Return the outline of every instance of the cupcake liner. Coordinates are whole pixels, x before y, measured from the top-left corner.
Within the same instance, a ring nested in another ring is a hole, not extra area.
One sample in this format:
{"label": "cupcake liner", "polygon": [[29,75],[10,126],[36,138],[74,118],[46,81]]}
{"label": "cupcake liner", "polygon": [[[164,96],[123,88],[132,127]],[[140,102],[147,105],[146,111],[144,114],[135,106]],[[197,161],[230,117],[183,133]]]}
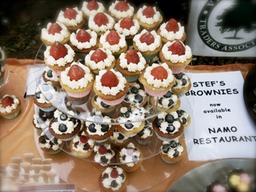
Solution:
{"label": "cupcake liner", "polygon": [[179,66],[169,65],[170,68],[174,74],[178,74],[179,73],[184,72],[185,69],[187,65],[181,66]]}
{"label": "cupcake liner", "polygon": [[17,117],[20,113],[21,110],[18,110],[18,111],[10,115],[4,116],[2,116],[3,118],[8,119],[13,119]]}
{"label": "cupcake liner", "polygon": [[119,98],[120,99],[112,100],[106,100],[102,98],[101,98],[104,103],[112,106],[114,105],[118,105],[119,104],[124,100],[125,96],[125,95]]}
{"label": "cupcake liner", "polygon": [[145,86],[144,87],[145,91],[150,95],[155,97],[159,97],[162,96],[167,93],[168,90],[161,91],[155,90],[153,90]]}
{"label": "cupcake liner", "polygon": [[86,96],[90,93],[91,89],[81,92],[71,92],[69,91],[65,92],[69,95],[68,96],[75,98],[81,98]]}

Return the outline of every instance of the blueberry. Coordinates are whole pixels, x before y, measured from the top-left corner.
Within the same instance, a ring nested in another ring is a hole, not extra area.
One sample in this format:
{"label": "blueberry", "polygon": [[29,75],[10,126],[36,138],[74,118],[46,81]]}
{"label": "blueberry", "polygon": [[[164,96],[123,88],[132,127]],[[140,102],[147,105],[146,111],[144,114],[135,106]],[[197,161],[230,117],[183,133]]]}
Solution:
{"label": "blueberry", "polygon": [[168,107],[171,107],[174,103],[174,101],[173,100],[169,100]]}
{"label": "blueberry", "polygon": [[162,124],[164,120],[162,119],[157,119],[156,123],[157,127],[161,127],[161,123]]}
{"label": "blueberry", "polygon": [[176,149],[173,155],[174,157],[178,157],[179,155],[179,153]]}
{"label": "blueberry", "polygon": [[117,188],[118,184],[116,180],[112,180],[110,186],[111,184],[111,187],[115,188],[116,186]]}
{"label": "blueberry", "polygon": [[125,124],[125,127],[128,129],[132,129],[133,128],[133,124],[132,123],[129,123]]}
{"label": "blueberry", "polygon": [[141,103],[143,99],[144,98],[140,95],[139,94],[135,95],[135,101],[139,103]]}
{"label": "blueberry", "polygon": [[68,119],[68,118],[67,114],[63,113],[60,115],[60,119],[63,120],[63,121]]}
{"label": "blueberry", "polygon": [[88,127],[90,132],[95,133],[96,132],[95,125],[96,124],[91,123],[93,124],[88,125],[90,126]]}
{"label": "blueberry", "polygon": [[162,148],[164,153],[168,153],[170,146],[169,144],[164,144]]}
{"label": "blueberry", "polygon": [[109,108],[110,106],[110,105],[103,103],[105,102],[100,102],[101,106],[105,108]]}
{"label": "blueberry", "polygon": [[40,136],[38,140],[39,140],[39,143],[45,144],[46,143],[46,139],[44,134],[43,136]]}
{"label": "blueberry", "polygon": [[107,132],[109,130],[109,126],[105,124],[102,124],[101,127],[101,131],[103,132]]}
{"label": "blueberry", "polygon": [[174,121],[174,117],[170,114],[167,114],[165,117],[165,121],[169,122],[167,123],[172,123]]}
{"label": "blueberry", "polygon": [[163,103],[163,98],[162,97],[158,99],[158,102],[161,106]]}
{"label": "blueberry", "polygon": [[174,94],[170,91],[169,91],[164,95],[165,98],[169,98]]}
{"label": "blueberry", "polygon": [[176,148],[178,145],[179,144],[174,141],[171,141],[170,144],[172,148]]}
{"label": "blueberry", "polygon": [[177,73],[179,74],[175,74],[176,79],[182,79],[183,75],[183,73]]}
{"label": "blueberry", "polygon": [[186,85],[187,84],[187,80],[186,79],[182,79],[182,81],[181,79],[182,85]]}
{"label": "blueberry", "polygon": [[64,132],[67,131],[67,126],[66,125],[62,123],[62,124],[59,125],[59,130],[60,132]]}
{"label": "blueberry", "polygon": [[53,77],[53,75],[52,70],[48,70],[47,72],[47,76],[51,78]]}
{"label": "blueberry", "polygon": [[117,138],[120,140],[124,139],[124,135],[120,134],[119,134]]}
{"label": "blueberry", "polygon": [[75,118],[70,118],[70,121],[74,123],[72,124],[76,124],[77,121],[79,121]]}
{"label": "blueberry", "polygon": [[132,87],[131,89],[131,93],[136,94],[138,93],[138,88],[136,87]]}
{"label": "blueberry", "polygon": [[36,100],[37,99],[39,99],[41,94],[41,91],[39,91],[35,93]]}
{"label": "blueberry", "polygon": [[176,129],[175,128],[171,123],[169,126],[168,124],[166,131],[167,129],[168,134],[170,132],[172,132]]}

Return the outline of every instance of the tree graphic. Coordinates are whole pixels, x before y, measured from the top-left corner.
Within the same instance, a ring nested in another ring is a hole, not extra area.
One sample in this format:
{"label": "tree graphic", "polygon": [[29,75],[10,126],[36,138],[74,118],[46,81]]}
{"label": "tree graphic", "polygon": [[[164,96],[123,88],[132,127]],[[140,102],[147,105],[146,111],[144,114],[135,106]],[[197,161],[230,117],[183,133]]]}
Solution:
{"label": "tree graphic", "polygon": [[220,21],[215,25],[221,28],[220,29],[221,33],[232,31],[234,31],[234,36],[232,37],[228,37],[226,38],[233,39],[241,39],[241,37],[237,37],[237,33],[242,29],[246,32],[250,32],[256,29],[256,4],[255,0],[237,0],[233,5],[227,9],[225,9],[223,13],[217,17],[217,21],[218,19]]}

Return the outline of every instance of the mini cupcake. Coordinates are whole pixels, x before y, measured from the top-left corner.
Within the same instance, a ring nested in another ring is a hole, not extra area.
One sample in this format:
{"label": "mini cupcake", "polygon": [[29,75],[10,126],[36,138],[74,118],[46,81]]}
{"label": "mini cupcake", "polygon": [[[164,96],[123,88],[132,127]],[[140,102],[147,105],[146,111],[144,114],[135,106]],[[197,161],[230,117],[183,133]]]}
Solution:
{"label": "mini cupcake", "polygon": [[121,167],[117,166],[109,166],[105,168],[100,175],[99,182],[101,191],[113,192],[118,191],[123,192],[121,191],[126,191],[127,187],[127,177],[126,173]]}
{"label": "mini cupcake", "polygon": [[176,94],[169,90],[169,91],[162,96],[158,97],[151,97],[151,102],[155,109],[159,111],[171,112],[176,111],[180,108],[180,104],[181,104],[180,98]]}
{"label": "mini cupcake", "polygon": [[227,185],[219,181],[215,181],[207,185],[204,191],[205,192],[230,192],[230,191],[227,186]]}
{"label": "mini cupcake", "polygon": [[146,59],[148,63],[156,56],[157,56],[162,47],[162,43],[161,38],[156,32],[155,30],[149,31],[145,29],[143,29],[140,33],[136,34],[133,39],[133,48],[138,51],[141,52]]}
{"label": "mini cupcake", "polygon": [[14,95],[5,94],[1,99],[0,102],[0,117],[2,117],[6,119],[13,119],[17,117],[20,114],[21,110],[21,102],[19,98]]}
{"label": "mini cupcake", "polygon": [[105,7],[102,2],[95,0],[90,0],[88,1],[84,1],[82,5],[81,11],[83,12],[85,18],[88,20],[90,15],[94,15],[99,12],[103,12],[105,11]]}
{"label": "mini cupcake", "polygon": [[100,70],[104,70],[105,69],[107,70],[115,67],[116,62],[115,58],[110,50],[101,48],[96,48],[98,49],[92,50],[85,56],[85,65],[87,65],[91,70],[94,74],[98,74]]}
{"label": "mini cupcake", "polygon": [[43,94],[45,93],[41,91],[45,91],[43,90],[45,89],[37,87],[33,98],[34,104],[42,110],[46,112],[50,112],[55,110],[57,108],[48,100],[54,97],[52,96],[54,95],[47,94]]}
{"label": "mini cupcake", "polygon": [[184,149],[182,145],[179,141],[180,140],[172,140],[168,141],[163,141],[162,145],[160,149],[160,156],[161,158],[164,162],[169,164],[174,163],[180,162],[183,159],[184,155]]}
{"label": "mini cupcake", "polygon": [[73,62],[70,67],[66,67],[65,71],[61,72],[60,78],[60,82],[63,89],[67,92],[68,96],[72,98],[73,101],[75,101],[79,102],[79,104],[86,102],[89,95],[92,89],[94,81],[94,77],[88,67],[84,65],[79,62]]}
{"label": "mini cupcake", "polygon": [[173,86],[175,82],[175,78],[171,70],[166,63],[163,63],[159,64],[153,63],[152,66],[147,66],[143,73],[140,75],[139,80],[143,85],[145,89],[145,90],[149,95],[158,97],[161,96],[162,96],[168,92]]}
{"label": "mini cupcake", "polygon": [[52,136],[56,138],[61,140],[66,141],[72,140],[74,136],[76,136],[79,131],[84,127],[84,122],[71,116],[58,110],[55,110],[54,114],[54,118],[51,121],[49,125],[49,131]]}
{"label": "mini cupcake", "polygon": [[97,111],[99,111],[104,114],[107,114],[113,112],[116,108],[116,106],[106,104],[106,102],[105,104],[103,100],[102,102],[102,100],[98,95],[94,95],[91,100],[92,107]]}
{"label": "mini cupcake", "polygon": [[46,65],[57,73],[58,76],[60,72],[65,70],[65,68],[69,66],[75,59],[75,53],[73,49],[67,44],[63,44],[59,42],[56,42],[52,44],[54,45],[48,46],[47,46],[45,51],[44,52],[44,60]]}
{"label": "mini cupcake", "polygon": [[180,120],[180,121],[183,125],[184,129],[188,127],[189,126],[191,121],[191,117],[186,111],[182,109],[179,109],[176,111]]}
{"label": "mini cupcake", "polygon": [[84,130],[82,130],[70,141],[69,146],[71,153],[80,158],[87,158],[92,154],[94,145],[94,140],[88,138],[85,134]]}
{"label": "mini cupcake", "polygon": [[185,27],[181,25],[179,21],[178,23],[174,18],[170,18],[167,22],[160,24],[162,25],[158,28],[157,32],[161,37],[163,42],[165,43],[169,41],[179,40],[183,42],[186,40],[186,33],[184,28]]}
{"label": "mini cupcake", "polygon": [[99,96],[103,101],[105,103],[111,105],[117,105],[121,103],[124,99],[129,87],[127,81],[120,72],[113,70],[115,69],[112,69],[108,70],[101,70],[98,75],[95,76],[95,80],[93,89],[94,89],[95,94]]}
{"label": "mini cupcake", "polygon": [[181,73],[174,74],[175,78],[175,83],[173,87],[172,86],[172,91],[178,95],[184,94],[190,90],[192,85],[191,82],[190,78],[183,72],[179,72]]}
{"label": "mini cupcake", "polygon": [[157,136],[159,137],[159,139],[164,141],[167,140],[171,140],[177,138],[178,138],[183,134],[184,130],[183,124],[181,123],[179,118],[177,112],[172,112],[168,113],[166,112],[160,112],[155,118],[153,122],[153,127]]}
{"label": "mini cupcake", "polygon": [[140,7],[135,15],[135,18],[138,19],[138,20],[140,24],[144,29],[151,30],[157,29],[161,23],[163,19],[163,18],[160,12],[156,6],[146,5],[142,5],[144,6]]}
{"label": "mini cupcake", "polygon": [[192,53],[191,48],[187,45],[185,45],[182,41],[178,40],[176,40],[172,42],[168,42],[164,44],[159,54],[159,55],[161,62],[166,62],[171,69],[172,69],[173,73],[178,73],[183,72],[187,65],[191,62],[192,58]]}
{"label": "mini cupcake", "polygon": [[70,31],[74,31],[76,30],[84,27],[86,19],[83,17],[83,12],[76,7],[73,8],[66,8],[65,10],[61,10],[58,15],[57,17],[57,21],[64,24]]}
{"label": "mini cupcake", "polygon": [[143,145],[147,145],[151,143],[154,135],[154,132],[152,127],[152,123],[146,120],[145,122],[145,126],[144,127],[135,137],[136,141],[140,144]]}
{"label": "mini cupcake", "polygon": [[111,51],[113,55],[117,57],[118,56],[122,53],[126,51],[128,47],[126,41],[125,36],[121,34],[119,34],[116,30],[112,29],[113,30],[108,30],[103,34],[101,36],[99,42],[99,47],[103,47],[104,49],[109,50]]}
{"label": "mini cupcake", "polygon": [[111,136],[110,135],[109,141],[112,145],[118,148],[122,147],[123,146],[129,141],[129,137],[126,136],[117,130],[115,129]]}
{"label": "mini cupcake", "polygon": [[111,145],[107,143],[103,144],[96,144],[93,149],[94,153],[94,158],[93,156],[94,161],[100,165],[100,166],[105,167],[109,165],[110,164],[115,162],[115,151],[113,150]]}
{"label": "mini cupcake", "polygon": [[109,30],[113,29],[115,22],[115,20],[108,14],[104,12],[99,12],[94,15],[90,15],[88,22],[88,28],[94,31],[99,35],[103,34],[104,33],[108,30]]}
{"label": "mini cupcake", "polygon": [[63,44],[67,43],[69,41],[70,33],[70,32],[64,24],[56,22],[49,22],[46,27],[42,28],[41,31],[40,38],[44,45],[48,46],[52,45],[56,42],[59,42]]}
{"label": "mini cupcake", "polygon": [[51,155],[59,153],[62,150],[64,143],[62,140],[55,138],[54,137],[50,139],[43,131],[40,136],[38,138],[38,144],[39,148],[43,150],[46,153]]}
{"label": "mini cupcake", "polygon": [[126,78],[128,81],[129,82],[135,82],[143,71],[146,68],[147,64],[145,59],[141,53],[133,49],[131,49],[124,53],[121,53],[118,59],[117,58],[116,66],[117,70],[121,72]]}
{"label": "mini cupcake", "polygon": [[77,53],[82,53],[86,54],[92,50],[97,48],[98,46],[98,36],[96,32],[89,30],[91,29],[84,30],[86,29],[77,29],[76,31],[71,33],[70,38],[70,44],[74,51],[79,52]]}
{"label": "mini cupcake", "polygon": [[115,0],[114,2],[113,0],[108,9],[108,10],[111,16],[117,21],[118,21],[123,18],[126,17],[133,17],[134,12],[134,8],[131,4],[124,0]]}
{"label": "mini cupcake", "polygon": [[45,82],[51,85],[55,88],[58,89],[56,88],[60,88],[59,76],[58,76],[56,72],[47,66],[46,66],[44,71],[42,75],[42,77],[44,81]]}
{"label": "mini cupcake", "polygon": [[141,167],[143,159],[143,154],[138,147],[135,146],[134,143],[130,142],[125,146],[120,149],[119,154],[119,160],[121,164],[120,166],[127,172],[133,172],[137,170]]}

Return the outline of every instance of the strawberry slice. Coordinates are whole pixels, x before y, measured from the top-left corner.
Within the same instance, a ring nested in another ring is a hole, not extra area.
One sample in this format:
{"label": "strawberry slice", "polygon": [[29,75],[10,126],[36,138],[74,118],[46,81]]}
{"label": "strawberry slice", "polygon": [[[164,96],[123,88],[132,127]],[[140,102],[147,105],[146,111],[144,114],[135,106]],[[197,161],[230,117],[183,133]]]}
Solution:
{"label": "strawberry slice", "polygon": [[127,17],[123,18],[120,22],[120,27],[123,28],[130,29],[134,24],[133,19],[129,17]]}
{"label": "strawberry slice", "polygon": [[95,24],[99,25],[97,26],[107,25],[108,21],[108,19],[106,15],[102,12],[97,13],[94,17],[94,20]]}
{"label": "strawberry slice", "polygon": [[106,40],[110,45],[114,45],[119,43],[120,37],[117,31],[116,30],[112,30],[107,34],[106,39]]}
{"label": "strawberry slice", "polygon": [[122,11],[120,12],[127,11],[129,8],[129,6],[127,2],[125,1],[120,1],[115,5],[115,9],[118,11]]}
{"label": "strawberry slice", "polygon": [[67,74],[69,76],[71,81],[73,80],[77,81],[82,78],[84,77],[85,73],[84,71],[80,66],[76,65],[72,65],[69,70]]}
{"label": "strawberry slice", "polygon": [[87,7],[90,11],[95,10],[96,10],[100,7],[99,6],[96,0],[92,0],[88,2]]}
{"label": "strawberry slice", "polygon": [[148,18],[152,18],[154,16],[155,12],[152,6],[147,6],[142,12],[143,15]]}
{"label": "strawberry slice", "polygon": [[118,176],[118,171],[115,169],[113,169],[110,174],[111,177],[113,178],[117,178]]}
{"label": "strawberry slice", "polygon": [[102,75],[101,82],[103,86],[110,87],[110,88],[115,87],[118,85],[119,81],[117,77],[112,71],[109,70],[107,71]]}
{"label": "strawberry slice", "polygon": [[64,12],[64,17],[69,19],[72,20],[70,19],[75,19],[77,14],[77,11],[72,8],[66,8],[66,10]]}
{"label": "strawberry slice", "polygon": [[161,66],[156,66],[158,67],[153,68],[151,72],[151,75],[154,76],[154,79],[162,80],[167,78],[168,76],[168,74],[165,68]]}
{"label": "strawberry slice", "polygon": [[176,32],[180,29],[179,28],[177,21],[175,19],[171,18],[166,25],[166,27],[165,27],[167,31],[171,31]]}
{"label": "strawberry slice", "polygon": [[90,38],[91,40],[91,35],[85,30],[84,29],[80,29],[76,35],[77,40],[80,42],[89,42]]}
{"label": "strawberry slice", "polygon": [[99,49],[97,49],[93,52],[91,56],[91,60],[95,61],[97,63],[106,59],[107,58],[107,54],[105,52],[98,48]]}
{"label": "strawberry slice", "polygon": [[174,54],[180,55],[184,55],[185,53],[185,48],[181,42],[176,40],[173,44],[168,47],[168,51],[170,51]]}
{"label": "strawberry slice", "polygon": [[62,30],[61,26],[57,23],[52,23],[49,28],[48,31],[48,33],[54,35],[56,33],[60,33],[61,29]]}
{"label": "strawberry slice", "polygon": [[2,99],[1,103],[3,107],[11,106],[14,102],[12,97],[10,96],[6,96]]}
{"label": "strawberry slice", "polygon": [[59,60],[57,59],[62,58],[66,56],[68,51],[66,47],[64,46],[65,45],[59,42],[55,42],[50,48],[50,54],[53,58],[54,57],[55,60]]}
{"label": "strawberry slice", "polygon": [[82,135],[80,137],[80,142],[83,143],[87,143],[88,142],[88,138],[86,136]]}
{"label": "strawberry slice", "polygon": [[127,60],[128,64],[133,63],[137,64],[138,63],[140,58],[139,57],[137,51],[133,49],[129,49],[131,50],[128,50],[125,56],[125,57]]}
{"label": "strawberry slice", "polygon": [[98,152],[101,154],[106,154],[107,150],[107,148],[103,145],[99,147]]}
{"label": "strawberry slice", "polygon": [[145,33],[141,35],[140,39],[141,43],[146,43],[148,45],[152,44],[154,41],[154,36],[149,32],[145,32]]}

